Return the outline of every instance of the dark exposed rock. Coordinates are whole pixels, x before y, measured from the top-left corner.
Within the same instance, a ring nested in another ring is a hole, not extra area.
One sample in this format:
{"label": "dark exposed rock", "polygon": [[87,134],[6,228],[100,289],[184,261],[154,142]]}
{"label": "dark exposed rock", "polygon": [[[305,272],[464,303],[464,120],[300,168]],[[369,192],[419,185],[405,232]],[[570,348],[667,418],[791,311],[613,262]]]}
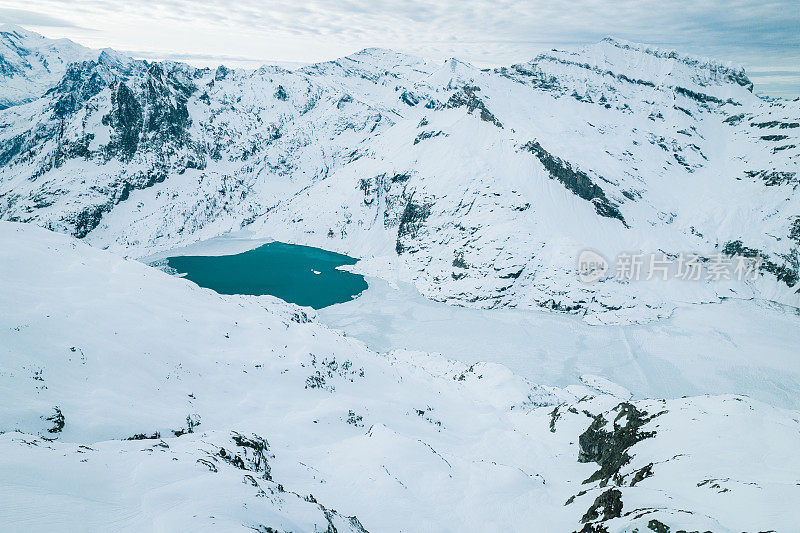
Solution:
{"label": "dark exposed rock", "polygon": [[355,368],[350,360],[345,360],[340,363],[334,358],[323,358],[321,362],[311,353],[311,365],[315,370],[314,374],[306,378],[305,389],[321,389],[330,392],[335,392],[335,386],[330,382],[340,377],[353,383],[356,377],[364,378],[365,373],[363,367]]}
{"label": "dark exposed rock", "polygon": [[641,431],[642,426],[661,414],[649,415],[626,401],[616,406],[612,412],[617,411],[616,416],[613,421],[611,431],[606,430],[607,421],[602,414],[597,415],[589,427],[579,438],[578,462],[596,462],[601,468],[583,482],[587,483],[601,481],[602,487],[611,479],[620,480],[618,471],[632,460],[627,450],[640,441],[655,436],[655,431]]}
{"label": "dark exposed rock", "polygon": [[499,276],[500,279],[518,279],[521,275],[525,268],[521,268],[521,269],[504,274]]}
{"label": "dark exposed rock", "polygon": [[153,434],[149,435],[143,433],[135,434],[132,436],[125,439],[129,441],[138,440],[152,440],[161,438],[160,432],[154,432]]}
{"label": "dark exposed rock", "polygon": [[477,109],[480,110],[480,116],[481,120],[492,123],[501,129],[503,126],[489,110],[481,98],[478,97],[476,93],[480,91],[480,87],[465,85],[457,92],[452,95],[444,107],[449,108],[454,108],[466,106],[470,114]]}
{"label": "dark exposed rock", "polygon": [[78,238],[83,238],[99,225],[104,213],[111,211],[115,205],[128,199],[130,194],[134,190],[144,189],[166,180],[167,174],[164,169],[154,169],[153,171],[136,173],[132,176],[119,180],[111,184],[107,193],[107,199],[104,203],[97,205],[90,205],[65,219],[73,228],[72,235]]}
{"label": "dark exposed rock", "polygon": [[195,414],[196,415],[187,415],[186,420],[187,427],[177,430],[173,430],[173,434],[177,437],[181,436],[185,434],[189,434],[194,433],[194,429],[200,425],[200,416]]}
{"label": "dark exposed rock", "polygon": [[415,145],[424,140],[428,139],[442,135],[446,136],[448,135],[441,131],[423,131],[418,134],[414,140],[413,144]]}
{"label": "dark exposed rock", "polygon": [[655,519],[651,519],[648,523],[648,528],[656,533],[670,533],[670,528],[665,524]]}
{"label": "dark exposed rock", "polygon": [[60,82],[46,93],[55,97],[55,101],[53,105],[53,118],[62,119],[73,114],[83,106],[85,102],[101,92],[108,84],[113,77],[109,70],[95,61],[87,61],[83,62],[70,64]]}
{"label": "dark exposed rock", "polygon": [[420,100],[414,94],[407,91],[403,91],[400,97],[401,101],[405,103],[410,106],[414,106],[418,104]]}
{"label": "dark exposed rock", "polygon": [[357,415],[353,410],[348,410],[348,417],[346,421],[349,424],[358,427],[364,427],[363,421],[363,417],[361,415]]}
{"label": "dark exposed rock", "polygon": [[103,213],[109,211],[111,206],[107,204],[90,206],[84,208],[73,216],[70,221],[74,229],[72,235],[78,238],[84,238],[91,231],[98,226],[102,217]]}
{"label": "dark exposed rock", "polygon": [[745,171],[745,175],[749,178],[755,178],[763,180],[766,186],[790,185],[797,186],[800,182],[796,176],[796,172],[786,171],[772,171],[763,170],[759,171]]}
{"label": "dark exposed rock", "polygon": [[781,129],[789,129],[796,128],[800,127],[800,123],[796,122],[766,121],[768,122],[754,123],[749,124],[752,127],[765,128],[769,128],[778,127]]}
{"label": "dark exposed rock", "polygon": [[[716,97],[702,93],[696,92],[686,88],[678,86],[677,85],[674,89],[676,93],[687,97],[700,103],[711,103],[722,104],[726,102]],[[734,103],[729,100],[728,103]]]}
{"label": "dark exposed rock", "polygon": [[626,44],[608,36],[602,40],[609,43],[618,48],[626,50],[633,50],[659,58],[671,59],[685,64],[691,67],[701,69],[705,68],[712,76],[723,81],[734,83],[743,87],[752,92],[753,88],[753,84],[746,75],[745,71],[742,67],[736,68],[727,66],[717,63],[709,63],[701,59],[686,56],[682,56],[673,50],[661,50],[653,48]]}
{"label": "dark exposed rock", "polygon": [[653,475],[653,463],[649,463],[649,464],[636,471],[630,483],[630,486],[634,486],[641,481]]}
{"label": "dark exposed rock", "polygon": [[793,240],[800,246],[800,216],[797,216],[790,227],[789,234],[788,233],[789,238]]}
{"label": "dark exposed rock", "polygon": [[627,223],[616,205],[607,198],[603,190],[591,180],[587,174],[577,169],[573,169],[570,163],[559,158],[549,153],[536,141],[530,141],[522,147],[535,155],[550,174],[551,178],[555,179],[560,182],[572,192],[581,198],[592,203],[598,215],[619,220],[627,227]]}
{"label": "dark exposed rock", "polygon": [[239,469],[261,474],[260,477],[267,480],[272,480],[271,473],[271,469],[268,463],[268,457],[275,457],[269,454],[269,443],[263,438],[253,434],[249,438],[237,432],[233,431],[231,434],[231,439],[237,448],[230,450],[230,451],[221,446],[215,455],[235,467]]}
{"label": "dark exposed rock", "polygon": [[290,319],[294,322],[303,324],[304,323],[309,323],[312,321],[308,314],[303,311],[296,311],[291,315]]}
{"label": "dark exposed rock", "polygon": [[772,134],[774,135],[765,135],[760,137],[761,140],[770,141],[779,141],[783,140],[788,139],[788,136],[786,135]]}
{"label": "dark exposed rock", "polygon": [[403,244],[403,240],[413,240],[417,235],[430,213],[430,207],[433,205],[429,203],[415,203],[412,194],[407,203],[401,216],[398,229],[396,244],[396,251],[399,256],[406,250],[406,246]]}
{"label": "dark exposed rock", "polygon": [[354,102],[353,101],[352,95],[346,94],[340,98],[337,103],[337,109],[341,109],[348,103]]}
{"label": "dark exposed rock", "polygon": [[46,431],[52,434],[61,433],[65,425],[65,418],[59,406],[53,407],[54,413],[48,417],[44,417],[44,420],[52,423],[54,425]]}
{"label": "dark exposed rock", "polygon": [[679,111],[682,112],[688,116],[692,117],[694,116],[689,110],[685,108],[680,106],[674,105],[673,108],[674,109]]}
{"label": "dark exposed rock", "polygon": [[452,266],[463,269],[467,269],[471,266],[464,260],[464,256],[463,251],[458,250],[455,254],[455,256],[452,262]]}
{"label": "dark exposed rock", "polygon": [[214,75],[214,81],[220,81],[225,79],[229,73],[230,71],[228,68],[223,65],[221,65],[217,67],[217,68]]}
{"label": "dark exposed rock", "polygon": [[779,121],[766,121],[768,122],[754,123],[750,123],[750,127],[767,128],[776,127],[780,125],[782,123]]}
{"label": "dark exposed rock", "polygon": [[148,142],[155,146],[162,145],[177,147],[187,144],[189,140],[188,129],[191,123],[187,106],[188,99],[196,88],[192,85],[179,79],[177,74],[172,71],[167,72],[160,63],[153,63],[148,70],[144,81],[145,117],[145,130],[148,134]]}
{"label": "dark exposed rock", "polygon": [[749,258],[754,258],[760,256],[761,254],[760,250],[744,246],[741,240],[728,242],[723,248],[722,253],[731,256],[739,256]]}
{"label": "dark exposed rock", "polygon": [[29,135],[19,135],[14,137],[10,140],[0,144],[0,166],[4,166],[23,151],[24,146],[28,148],[32,147],[34,143]]}
{"label": "dark exposed rock", "polygon": [[143,123],[142,109],[134,94],[124,82],[119,82],[112,92],[112,111],[102,119],[103,124],[110,125],[114,130],[115,134],[108,146],[109,156],[118,155],[122,161],[129,161],[135,153],[138,145]]}
{"label": "dark exposed rock", "polygon": [[773,148],[772,153],[774,154],[780,151],[796,148],[798,146],[793,144],[788,144],[790,145],[784,145]]}
{"label": "dark exposed rock", "polygon": [[[727,243],[723,248],[721,253],[732,256],[740,256],[750,258],[760,258],[759,271],[772,274],[780,281],[784,283],[789,287],[794,287],[800,280],[800,260],[797,255],[796,250],[793,254],[780,256],[784,261],[782,265],[776,262],[768,255],[757,249],[745,246],[741,240],[735,240]],[[790,236],[794,226],[795,222],[790,230]]]}
{"label": "dark exposed rock", "polygon": [[[188,129],[191,125],[187,105],[188,99],[195,89],[189,67],[142,63],[132,68],[111,58],[103,59],[102,54],[100,60],[71,64],[60,83],[48,92],[52,102],[51,116],[37,124],[28,131],[5,142],[0,147],[0,164],[22,164],[36,156],[36,147],[53,146],[51,153],[41,154],[39,164],[29,177],[32,181],[75,158],[95,159],[98,164],[115,158],[125,163],[133,160],[139,152],[146,152],[144,168],[129,175],[126,168],[112,181],[94,190],[90,200],[82,204],[76,211],[62,215],[60,222],[65,223],[69,232],[80,238],[84,237],[98,225],[104,213],[108,212],[117,204],[128,199],[132,191],[149,187],[165,180],[172,172],[180,174],[188,168],[205,168],[205,158],[194,150],[185,150],[192,145]],[[101,121],[112,129],[109,143],[97,150],[90,149],[95,134],[73,129],[67,133],[67,126],[75,122],[75,115],[84,107],[91,110],[93,97],[105,90],[109,91],[111,108]],[[138,76],[130,81],[125,81],[134,69],[138,69]],[[46,144],[49,139],[56,139],[55,143]]]}
{"label": "dark exposed rock", "polygon": [[545,73],[537,66],[531,64],[520,64],[511,66],[511,70],[505,67],[498,68],[495,72],[507,78],[544,90],[554,92],[562,92],[563,90],[556,77]]}
{"label": "dark exposed rock", "polygon": [[371,178],[362,178],[359,182],[359,188],[364,194],[364,205],[371,205],[375,199],[373,195],[373,184]]}
{"label": "dark exposed rock", "polygon": [[274,97],[279,100],[284,101],[288,100],[288,95],[283,86],[279,84],[274,94]]}
{"label": "dark exposed rock", "polygon": [[566,304],[561,301],[556,301],[553,297],[545,300],[537,301],[537,305],[541,308],[557,311],[561,312],[570,313],[583,309],[582,303],[580,302],[573,304]]}
{"label": "dark exposed rock", "polygon": [[599,495],[583,516],[580,522],[585,523],[596,520],[600,517],[602,521],[620,517],[623,506],[621,491],[615,488],[611,488]]}
{"label": "dark exposed rock", "polygon": [[561,416],[559,410],[560,406],[556,406],[550,414],[549,431],[555,433],[556,431],[556,423]]}
{"label": "dark exposed rock", "polygon": [[744,119],[745,115],[743,114],[736,114],[738,115],[734,115],[730,116],[723,121],[724,123],[732,125],[738,125]]}

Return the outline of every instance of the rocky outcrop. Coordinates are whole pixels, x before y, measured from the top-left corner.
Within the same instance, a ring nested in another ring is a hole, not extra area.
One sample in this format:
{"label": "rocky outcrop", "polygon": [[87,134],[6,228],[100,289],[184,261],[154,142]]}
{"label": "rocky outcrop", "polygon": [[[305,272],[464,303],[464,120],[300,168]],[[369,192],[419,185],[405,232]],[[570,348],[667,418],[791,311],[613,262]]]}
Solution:
{"label": "rocky outcrop", "polygon": [[578,457],[578,462],[595,462],[601,467],[583,483],[600,482],[600,486],[605,486],[608,482],[613,480],[616,485],[621,484],[620,469],[632,460],[627,450],[640,441],[654,436],[655,432],[640,429],[661,413],[650,415],[646,412],[639,410],[635,405],[626,402],[620,404],[609,413],[614,416],[613,420],[607,420],[603,414],[597,415],[588,429],[580,435],[579,440],[580,451]]}
{"label": "rocky outcrop", "polygon": [[473,113],[475,110],[479,110],[479,116],[481,120],[491,123],[500,128],[504,127],[489,110],[485,103],[478,95],[480,88],[476,86],[465,85],[451,96],[445,105],[446,108],[451,108],[466,107],[469,113]]}
{"label": "rocky outcrop", "polygon": [[112,109],[110,113],[103,117],[103,123],[112,127],[115,133],[111,141],[108,145],[108,151],[110,158],[116,155],[124,162],[130,161],[136,152],[138,146],[143,124],[143,117],[142,108],[135,95],[123,81],[119,81],[112,90],[112,96],[111,101]]}
{"label": "rocky outcrop", "polygon": [[414,193],[412,192],[409,197],[401,216],[399,222],[395,249],[398,255],[408,251],[413,241],[418,235],[430,213],[432,203],[425,201],[417,203],[414,199]]}
{"label": "rocky outcrop", "polygon": [[536,156],[541,163],[549,173],[551,178],[560,182],[569,190],[579,197],[592,203],[598,215],[605,217],[618,219],[626,228],[628,226],[617,205],[609,200],[602,189],[584,172],[577,169],[573,169],[571,164],[549,153],[536,141],[530,141],[522,147]]}

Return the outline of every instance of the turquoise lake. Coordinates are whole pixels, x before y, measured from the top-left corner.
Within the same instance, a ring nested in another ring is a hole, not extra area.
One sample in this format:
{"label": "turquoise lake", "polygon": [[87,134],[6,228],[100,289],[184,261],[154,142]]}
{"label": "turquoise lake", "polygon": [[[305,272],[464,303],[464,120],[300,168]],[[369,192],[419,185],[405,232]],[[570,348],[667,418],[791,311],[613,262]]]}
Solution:
{"label": "turquoise lake", "polygon": [[286,301],[318,309],[351,300],[369,287],[362,276],[338,270],[338,266],[355,264],[358,260],[348,256],[311,247],[272,242],[236,255],[208,256],[179,256],[167,258],[167,265],[200,286],[211,289],[221,294],[273,295]]}

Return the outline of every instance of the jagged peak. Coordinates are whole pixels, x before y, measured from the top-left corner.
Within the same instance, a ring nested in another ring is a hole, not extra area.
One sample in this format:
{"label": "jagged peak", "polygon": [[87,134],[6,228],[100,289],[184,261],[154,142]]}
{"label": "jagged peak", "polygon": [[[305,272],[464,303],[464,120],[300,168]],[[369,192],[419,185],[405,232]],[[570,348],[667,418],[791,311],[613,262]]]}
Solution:
{"label": "jagged peak", "polygon": [[335,64],[340,65],[354,63],[371,67],[386,68],[391,68],[400,65],[409,66],[426,63],[426,59],[387,48],[371,47],[362,49],[354,53],[328,61],[315,63],[308,67],[312,67]]}
{"label": "jagged peak", "polygon": [[428,62],[424,59],[390,49],[373,47],[364,49],[349,55],[328,61],[320,62],[305,66],[294,71],[302,74],[315,76],[340,71],[344,76],[349,76],[354,73],[374,80],[389,75],[393,77],[419,77],[420,72],[425,73],[429,72]]}
{"label": "jagged peak", "polygon": [[368,58],[408,63],[423,61],[423,59],[413,55],[387,48],[377,47],[368,47],[338,59],[362,60]]}
{"label": "jagged peak", "polygon": [[0,25],[0,33],[15,33],[22,36],[32,36],[44,39],[45,37],[35,32],[26,29],[18,25],[11,23],[4,23]]}
{"label": "jagged peak", "polygon": [[460,69],[474,70],[476,68],[469,63],[459,59],[452,57],[445,60],[444,64],[445,68],[449,69],[450,71],[455,72]]}
{"label": "jagged peak", "polygon": [[16,24],[8,23],[0,25],[0,33],[9,34],[13,34],[25,41],[30,45],[37,44],[36,41],[41,41],[48,44],[89,51],[90,49],[79,44],[67,38],[60,38],[54,39],[46,37],[34,31],[25,28]]}
{"label": "jagged peak", "polygon": [[136,62],[132,57],[111,48],[102,48],[98,57],[98,63],[109,64],[107,65],[129,66]]}
{"label": "jagged peak", "polygon": [[662,48],[642,43],[638,43],[610,36],[605,36],[597,45],[607,44],[620,49],[636,51],[659,58],[673,59],[684,63],[702,68],[714,68],[744,74],[745,72],[744,67],[729,61],[725,62],[711,57],[697,56],[682,53],[673,48]]}
{"label": "jagged peak", "polygon": [[87,59],[98,55],[99,51],[88,48],[66,38],[52,39],[14,24],[5,24],[0,27],[0,35],[4,35],[4,39],[0,41],[0,45],[10,56],[24,56],[31,51],[37,51],[41,53],[55,54],[67,63],[73,61]]}
{"label": "jagged peak", "polygon": [[472,65],[456,58],[449,58],[439,65],[439,67],[421,82],[432,88],[445,87],[443,88],[451,89],[474,83],[474,79],[480,71]]}
{"label": "jagged peak", "polygon": [[553,50],[539,55],[527,64],[533,67],[540,67],[550,70],[554,68],[546,65],[569,65],[583,69],[588,74],[591,70],[597,75],[611,75],[620,79],[657,86],[685,89],[695,93],[703,93],[721,100],[740,100],[746,98],[745,93],[752,92],[753,85],[742,67],[713,59],[682,54],[673,49],[663,49],[650,45],[632,42],[613,37],[607,37],[596,43],[567,50]]}

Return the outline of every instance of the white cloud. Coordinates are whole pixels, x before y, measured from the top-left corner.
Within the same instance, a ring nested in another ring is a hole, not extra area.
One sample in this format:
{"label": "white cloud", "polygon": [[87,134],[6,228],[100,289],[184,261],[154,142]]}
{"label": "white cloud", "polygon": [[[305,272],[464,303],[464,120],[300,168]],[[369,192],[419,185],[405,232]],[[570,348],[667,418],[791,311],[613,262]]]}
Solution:
{"label": "white cloud", "polygon": [[[800,11],[795,0],[672,1],[658,0],[575,1],[463,0],[422,1],[358,0],[312,0],[302,3],[291,0],[240,0],[234,3],[220,0],[38,0],[36,17],[15,22],[49,27],[44,33],[54,36],[65,36],[94,47],[109,46],[124,50],[140,50],[152,56],[237,58],[259,60],[316,61],[343,55],[368,46],[380,46],[437,58],[454,56],[480,64],[506,64],[529,59],[544,49],[570,44],[595,42],[606,34],[742,63],[749,67],[800,70]],[[6,11],[28,12],[28,1],[4,0]]]}

